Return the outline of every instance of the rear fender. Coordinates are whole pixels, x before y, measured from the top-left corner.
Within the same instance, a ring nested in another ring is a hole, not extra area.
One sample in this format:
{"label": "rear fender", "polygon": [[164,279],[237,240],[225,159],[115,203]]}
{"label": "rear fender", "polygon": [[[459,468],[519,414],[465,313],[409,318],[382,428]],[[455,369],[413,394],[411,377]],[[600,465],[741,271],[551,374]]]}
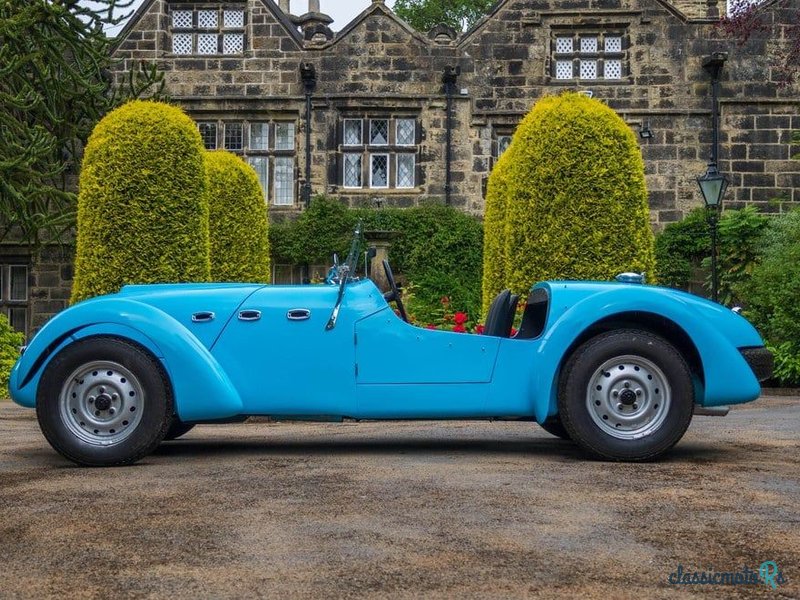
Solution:
{"label": "rear fender", "polygon": [[177,414],[182,421],[214,420],[223,419],[241,414],[243,407],[238,393],[221,367],[205,346],[182,325],[168,314],[144,303],[112,297],[84,302],[61,313],[48,322],[35,337],[13,370],[10,387],[13,399],[20,404],[31,407],[35,406],[36,393],[42,372],[57,353],[72,342],[92,336],[115,336],[130,340],[142,346],[163,362],[172,386]]}

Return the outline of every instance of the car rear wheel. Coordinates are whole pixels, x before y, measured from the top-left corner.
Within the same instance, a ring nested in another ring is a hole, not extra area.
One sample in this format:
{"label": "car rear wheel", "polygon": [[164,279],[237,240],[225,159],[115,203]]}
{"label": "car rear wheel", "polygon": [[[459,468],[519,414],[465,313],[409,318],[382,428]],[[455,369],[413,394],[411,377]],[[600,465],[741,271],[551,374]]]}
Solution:
{"label": "car rear wheel", "polygon": [[181,437],[193,429],[196,425],[185,423],[176,418],[174,418],[164,438],[164,441],[170,441]]}
{"label": "car rear wheel", "polygon": [[625,461],[641,461],[655,459],[674,446],[684,434],[692,418],[694,391],[690,370],[680,353],[664,339],[648,332],[630,329],[610,332],[591,339],[578,348],[567,361],[560,380],[559,415],[569,436],[585,450],[602,459]]}
{"label": "car rear wheel", "polygon": [[173,410],[171,392],[164,372],[159,362],[141,347],[118,338],[96,337],[78,341],[64,348],[48,365],[39,384],[37,395],[37,416],[43,433],[53,448],[69,460],[84,466],[117,466],[135,462],[154,450],[166,434]]}

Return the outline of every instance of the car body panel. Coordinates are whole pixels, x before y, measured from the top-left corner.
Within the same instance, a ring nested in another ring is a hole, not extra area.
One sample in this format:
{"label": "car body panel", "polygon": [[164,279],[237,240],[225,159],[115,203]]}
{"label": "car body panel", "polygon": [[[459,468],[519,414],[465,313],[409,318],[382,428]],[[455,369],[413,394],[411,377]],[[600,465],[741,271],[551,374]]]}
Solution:
{"label": "car body panel", "polygon": [[[14,368],[11,381],[12,399],[26,406],[34,406],[41,373],[62,347],[89,336],[111,335],[128,339],[146,348],[162,362],[173,389],[178,417],[186,422],[207,422],[254,415],[323,419],[508,418],[534,419],[540,422],[556,413],[557,380],[566,358],[588,330],[604,320],[648,314],[672,323],[690,338],[700,359],[696,403],[709,407],[751,401],[760,395],[758,382],[738,349],[764,345],[757,332],[746,320],[723,307],[682,292],[649,286],[615,283],[545,282],[534,287],[547,293],[549,301],[541,332],[531,339],[487,337],[419,328],[400,321],[371,280],[347,283],[336,327],[325,330],[339,291],[335,285],[289,286],[187,284],[127,287],[115,294],[83,302],[54,317],[36,336]],[[195,324],[191,316],[199,311],[214,312],[213,321]],[[293,308],[309,311],[307,320],[288,319]],[[239,313],[258,314],[258,319],[242,320]]]}

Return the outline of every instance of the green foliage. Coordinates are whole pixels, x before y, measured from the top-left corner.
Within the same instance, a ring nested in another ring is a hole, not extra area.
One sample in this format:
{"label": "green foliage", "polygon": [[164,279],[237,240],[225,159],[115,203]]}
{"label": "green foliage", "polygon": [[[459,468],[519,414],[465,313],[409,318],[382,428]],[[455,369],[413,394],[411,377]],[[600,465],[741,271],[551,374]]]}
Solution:
{"label": "green foliage", "polygon": [[511,153],[507,150],[498,160],[495,166],[493,174],[488,183],[484,219],[484,230],[493,234],[484,236],[482,295],[482,307],[481,314],[485,316],[494,297],[504,286],[506,272],[505,235],[506,205],[508,190],[508,184],[506,174],[509,168],[506,162],[510,160]]}
{"label": "green foliage", "polygon": [[270,262],[267,209],[258,178],[252,167],[235,155],[224,151],[204,152],[205,164],[208,182],[211,280],[218,282],[270,282]]}
{"label": "green foliage", "polygon": [[25,343],[23,334],[13,329],[5,315],[0,314],[0,389],[3,389],[3,394],[7,394],[8,390],[10,372],[17,359],[19,358],[19,348]]}
{"label": "green foliage", "polygon": [[208,281],[210,272],[209,255],[209,215],[202,141],[194,122],[178,108],[155,102],[133,101],[110,113],[97,125],[88,142],[79,185],[77,251],[72,302],[115,291],[127,283],[186,282]]}
{"label": "green foliage", "polygon": [[[520,125],[508,150],[508,160],[499,162],[490,176],[490,184],[496,187],[498,178],[505,179],[506,214],[503,223],[487,225],[486,236],[494,240],[503,237],[505,262],[503,286],[523,296],[535,281],[558,279],[610,280],[622,271],[644,271],[652,275],[655,269],[653,241],[641,154],[632,131],[616,113],[600,101],[575,93],[541,99]],[[500,288],[486,283],[485,290],[492,297]]]}
{"label": "green foliage", "polygon": [[774,360],[774,365],[773,378],[785,386],[800,386],[800,343],[789,342],[785,342],[776,346],[769,344],[766,346],[773,352]]}
{"label": "green foliage", "polygon": [[656,237],[655,242],[656,264],[656,277],[659,284],[665,286],[684,289],[688,288],[694,267],[699,266],[703,258],[709,255],[711,250],[711,239],[709,231],[706,208],[697,208],[688,213],[681,221],[669,224]]}
{"label": "green foliage", "polygon": [[296,264],[327,264],[335,251],[343,258],[348,250],[353,228],[360,218],[366,231],[389,231],[397,234],[392,241],[390,259],[394,271],[401,274],[406,281],[413,285],[414,293],[408,307],[420,321],[428,321],[441,310],[441,297],[450,296],[453,310],[466,312],[477,317],[480,309],[480,290],[479,283],[482,247],[482,227],[478,220],[453,208],[431,203],[408,209],[349,209],[337,201],[317,196],[308,209],[295,222],[275,224],[270,228],[270,239],[274,260]]}
{"label": "green foliage", "polygon": [[752,269],[751,277],[738,282],[735,287],[736,295],[746,300],[745,314],[769,342],[776,346],[789,342],[800,346],[800,256],[800,210],[796,210],[774,219],[763,238],[761,260]]}
{"label": "green foliage", "polygon": [[397,15],[419,31],[427,32],[437,25],[444,24],[452,27],[457,31],[462,31],[468,29],[489,11],[497,0],[397,0],[393,9]]}
{"label": "green foliage", "polygon": [[109,108],[118,104],[123,96],[146,94],[163,85],[163,74],[143,67],[130,75],[125,89],[117,93],[112,92],[108,69],[112,64],[110,46],[113,40],[106,37],[102,27],[118,22],[113,10],[132,4],[113,0],[95,0],[91,2],[56,2],[49,0],[0,0],[0,192],[0,240],[12,233],[31,245],[59,238],[75,224],[75,196],[69,189],[69,176],[76,170],[81,151],[94,125]]}

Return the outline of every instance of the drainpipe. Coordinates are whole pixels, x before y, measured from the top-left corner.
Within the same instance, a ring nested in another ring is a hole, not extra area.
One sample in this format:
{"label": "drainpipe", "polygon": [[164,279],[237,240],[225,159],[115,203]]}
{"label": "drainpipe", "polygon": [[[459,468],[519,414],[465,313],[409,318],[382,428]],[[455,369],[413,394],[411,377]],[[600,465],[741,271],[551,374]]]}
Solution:
{"label": "drainpipe", "polygon": [[302,194],[304,204],[306,209],[310,206],[312,189],[311,178],[311,140],[312,118],[312,97],[316,87],[317,79],[314,65],[310,63],[301,63],[300,68],[302,81],[304,86],[306,106],[305,122],[305,181]]}
{"label": "drainpipe", "polygon": [[453,118],[453,100],[456,89],[457,80],[461,72],[460,66],[454,67],[445,67],[442,78],[442,82],[444,85],[446,97],[446,162],[445,185],[445,200],[447,206],[451,205],[452,187],[452,140]]}

